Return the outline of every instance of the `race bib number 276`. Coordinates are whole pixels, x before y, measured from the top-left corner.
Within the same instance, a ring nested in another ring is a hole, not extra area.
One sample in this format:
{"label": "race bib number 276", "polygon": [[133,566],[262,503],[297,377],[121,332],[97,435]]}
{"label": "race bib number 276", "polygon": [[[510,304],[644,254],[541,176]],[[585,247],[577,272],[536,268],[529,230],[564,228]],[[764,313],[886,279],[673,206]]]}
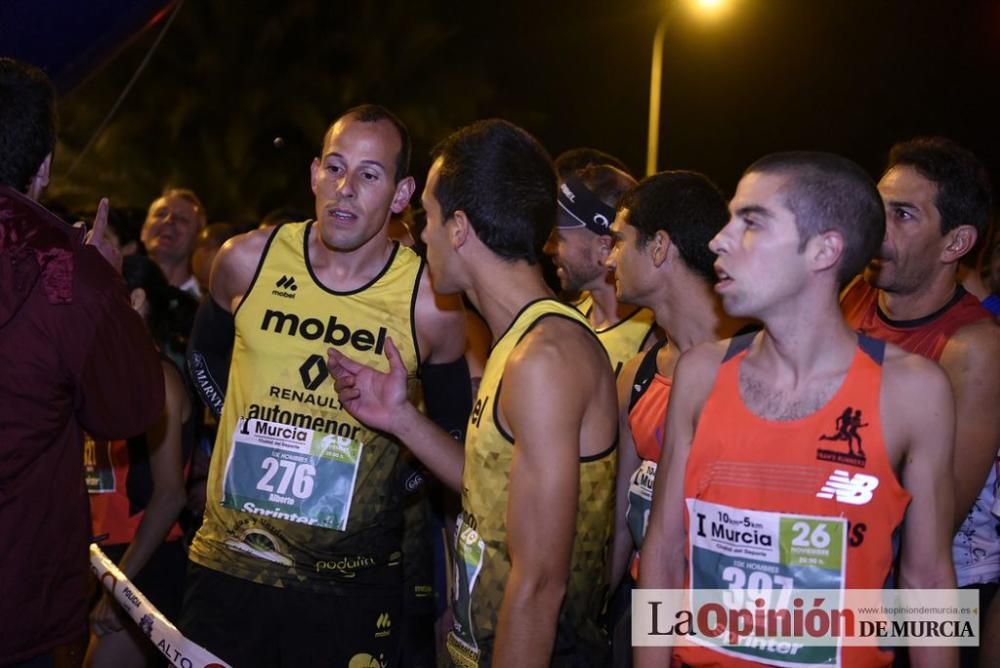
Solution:
{"label": "race bib number 276", "polygon": [[342,531],[346,529],[363,447],[362,443],[349,438],[262,420],[240,418],[235,431],[224,480],[222,506],[240,511],[303,524]]}

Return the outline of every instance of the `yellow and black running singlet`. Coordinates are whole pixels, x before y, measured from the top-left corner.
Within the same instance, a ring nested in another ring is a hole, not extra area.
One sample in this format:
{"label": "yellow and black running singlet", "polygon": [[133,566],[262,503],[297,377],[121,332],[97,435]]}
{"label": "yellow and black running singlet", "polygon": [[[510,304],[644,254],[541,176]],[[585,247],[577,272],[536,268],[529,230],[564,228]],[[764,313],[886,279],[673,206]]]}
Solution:
{"label": "yellow and black running singlet", "polygon": [[[552,298],[528,303],[490,352],[467,430],[463,478],[462,511],[456,532],[454,626],[447,642],[452,661],[459,667],[490,666],[497,620],[511,566],[506,527],[508,496],[513,440],[496,421],[503,374],[508,358],[522,338],[544,317],[560,317],[575,321],[592,333],[590,325],[579,311]],[[587,666],[601,654],[606,643],[596,621],[604,602],[606,550],[611,533],[614,502],[614,483],[617,459],[614,446],[598,455],[580,459],[580,487],[569,582],[559,618],[554,656],[575,657],[576,665]]]}
{"label": "yellow and black running singlet", "polygon": [[[617,377],[625,363],[637,355],[653,335],[656,325],[655,316],[651,309],[637,307],[617,323],[601,329],[595,329],[598,338],[607,352],[616,376]],[[594,304],[592,296],[588,291],[573,306],[589,319]]]}
{"label": "yellow and black running singlet", "polygon": [[408,370],[411,399],[417,399],[419,384],[416,378],[419,356],[415,341],[413,311],[422,262],[410,249],[396,245],[386,266],[369,284],[350,292],[333,292],[319,283],[308,260],[308,241],[312,222],[287,224],[277,229],[266,247],[251,286],[235,313],[235,338],[226,397],[211,463],[204,522],[191,548],[190,558],[200,565],[263,584],[329,590],[340,585],[392,585],[399,572],[401,528],[400,487],[396,479],[400,448],[396,442],[363,426],[340,407],[326,364],[328,347],[337,347],[356,360],[386,371],[385,342],[391,336]]}

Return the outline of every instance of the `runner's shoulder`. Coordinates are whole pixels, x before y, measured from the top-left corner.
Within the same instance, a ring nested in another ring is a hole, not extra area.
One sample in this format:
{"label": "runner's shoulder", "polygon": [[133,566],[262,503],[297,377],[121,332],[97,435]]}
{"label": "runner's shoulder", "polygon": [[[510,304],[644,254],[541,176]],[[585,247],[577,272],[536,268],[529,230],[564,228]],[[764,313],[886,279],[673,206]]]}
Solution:
{"label": "runner's shoulder", "polygon": [[428,329],[428,334],[432,333],[433,328],[442,323],[439,321],[465,321],[464,306],[460,294],[443,294],[436,291],[433,285],[426,263],[424,262],[417,285],[416,308],[427,317],[423,323],[419,318],[416,326]]}
{"label": "runner's shoulder", "polygon": [[898,405],[911,405],[914,409],[932,397],[941,397],[942,393],[950,395],[951,390],[948,377],[940,365],[933,361],[920,355],[908,352],[893,344],[886,343],[883,365],[883,395],[901,400],[894,402]]}
{"label": "runner's shoulder", "polygon": [[884,374],[889,374],[907,380],[918,380],[921,374],[933,375],[937,373],[943,373],[937,363],[921,355],[909,352],[894,344],[886,342],[883,363]]}
{"label": "runner's shoulder", "polygon": [[269,240],[278,228],[256,229],[230,237],[219,250],[219,256],[228,258],[227,262],[242,262],[259,260]]}
{"label": "runner's shoulder", "polygon": [[986,318],[964,325],[951,335],[943,350],[941,357],[941,364],[946,368],[969,366],[991,365],[995,366],[1000,364],[1000,323],[992,318]]}
{"label": "runner's shoulder", "polygon": [[459,294],[440,294],[434,289],[426,263],[424,262],[417,285],[417,291],[414,307],[415,325],[421,351],[424,358],[421,362],[438,363],[452,362],[463,354],[466,346],[466,317],[463,303]]}
{"label": "runner's shoulder", "polygon": [[714,385],[717,374],[732,340],[726,340],[705,342],[694,346],[682,354],[676,364],[673,376],[673,390],[671,394],[671,403],[680,400],[700,408]]}
{"label": "runner's shoulder", "polygon": [[276,228],[264,230],[256,229],[233,237],[226,241],[220,249],[213,263],[210,281],[210,291],[216,301],[226,307],[233,298],[245,293],[249,287],[268,242]]}
{"label": "runner's shoulder", "polygon": [[619,395],[627,399],[631,394],[632,390],[632,386],[639,368],[648,351],[643,351],[629,359],[623,366],[619,373],[616,381]]}
{"label": "runner's shoulder", "polygon": [[604,411],[605,400],[607,408],[615,408],[614,374],[605,351],[592,332],[576,321],[561,317],[543,317],[516,344],[504,364],[501,399],[503,415],[509,420],[516,435],[518,427],[515,420],[542,416],[551,431],[557,423],[570,428],[569,424],[582,419],[590,408],[601,402],[600,412],[595,419],[602,420],[606,417],[617,425],[618,410]]}
{"label": "runner's shoulder", "polygon": [[594,382],[606,373],[610,379],[612,372],[605,350],[596,337],[577,321],[562,317],[542,317],[516,345],[507,362],[505,374],[512,372],[522,376],[528,368],[532,377],[544,380],[547,374],[551,375],[547,382],[556,382],[560,384]]}
{"label": "runner's shoulder", "polygon": [[683,353],[678,360],[675,369],[675,377],[682,374],[702,376],[707,374],[714,378],[716,372],[723,361],[733,339],[725,339],[718,341],[709,341],[698,344]]}

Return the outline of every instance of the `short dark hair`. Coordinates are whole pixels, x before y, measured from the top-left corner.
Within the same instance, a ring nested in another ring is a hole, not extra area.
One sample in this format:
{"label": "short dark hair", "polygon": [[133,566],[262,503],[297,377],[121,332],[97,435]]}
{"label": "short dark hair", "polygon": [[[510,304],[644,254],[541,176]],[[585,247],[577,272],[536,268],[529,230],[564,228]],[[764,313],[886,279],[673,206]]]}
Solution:
{"label": "short dark hair", "polygon": [[[118,238],[120,245],[124,246],[132,242],[140,243],[141,238],[141,231],[146,215],[146,211],[141,209],[120,207],[110,207],[108,214],[108,224]],[[94,212],[88,212],[86,216],[77,219],[90,220],[94,219]]]}
{"label": "short dark hair", "polygon": [[729,218],[727,200],[719,188],[705,175],[691,171],[665,171],[645,178],[623,196],[618,209],[629,209],[628,223],[637,230],[637,245],[642,249],[659,230],[665,231],[677,247],[686,266],[712,285],[718,280],[714,269],[715,255],[709,248],[709,242],[726,224]]}
{"label": "short dark hair", "polygon": [[194,299],[180,289],[170,285],[158,265],[150,257],[139,255],[129,255],[122,260],[122,276],[129,291],[139,288],[144,290],[150,309],[144,320],[159,349],[170,357],[183,356],[186,348],[194,317],[198,304]]}
{"label": "short dark hair", "polygon": [[491,119],[476,122],[453,133],[437,146],[432,153],[432,159],[441,161],[434,195],[442,209],[443,219],[447,220],[459,209],[466,214],[478,238],[497,255],[509,260],[524,260],[534,265],[543,255],[542,249],[554,225],[556,213],[557,180],[550,157],[541,144],[526,131],[506,121]]}
{"label": "short dark hair", "polygon": [[796,151],[770,154],[753,163],[743,174],[764,173],[786,176],[788,181],[784,188],[785,204],[794,216],[800,239],[799,252],[803,251],[808,241],[816,235],[831,231],[839,232],[844,240],[844,248],[836,276],[842,285],[861,272],[880,247],[885,233],[885,213],[883,204],[875,183],[863,169],[851,160],[831,153]]}
{"label": "short dark hair", "polygon": [[30,182],[47,156],[53,152],[56,142],[57,118],[55,89],[43,71],[31,65],[9,58],[0,58],[0,183],[25,193]]}
{"label": "short dark hair", "polygon": [[560,180],[564,180],[575,173],[590,166],[605,165],[613,167],[631,176],[631,172],[625,163],[616,157],[600,150],[588,147],[578,147],[562,152],[554,161],[556,170]]}
{"label": "short dark hair", "polygon": [[990,178],[986,169],[973,153],[949,139],[942,137],[921,137],[895,144],[891,149],[886,171],[898,166],[912,167],[922,176],[935,184],[938,190],[934,203],[940,215],[942,235],[959,226],[970,225],[976,229],[978,237],[984,237],[989,225],[992,202]]}
{"label": "short dark hair", "polygon": [[625,171],[610,165],[590,165],[571,174],[577,178],[602,202],[611,207],[617,207],[619,201],[624,194],[636,184],[635,179]]}
{"label": "short dark hair", "polygon": [[365,123],[374,123],[385,120],[391,123],[397,132],[400,139],[400,149],[396,158],[394,180],[397,184],[410,175],[410,165],[412,149],[412,143],[407,127],[397,116],[381,105],[371,104],[363,104],[348,109],[330,124],[324,134],[323,147],[336,123],[349,117]]}

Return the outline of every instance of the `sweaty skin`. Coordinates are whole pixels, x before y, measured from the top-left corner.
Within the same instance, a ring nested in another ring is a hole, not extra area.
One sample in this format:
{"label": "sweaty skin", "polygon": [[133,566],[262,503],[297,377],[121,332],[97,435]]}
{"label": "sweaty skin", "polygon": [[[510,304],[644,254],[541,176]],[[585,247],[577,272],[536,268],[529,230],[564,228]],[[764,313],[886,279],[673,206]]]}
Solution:
{"label": "sweaty skin", "polygon": [[[731,220],[711,243],[721,281],[715,286],[729,315],[757,316],[765,326],[744,359],[740,371],[740,390],[747,409],[770,420],[793,419],[807,415],[826,402],[840,384],[857,349],[857,337],[842,320],[837,299],[838,284],[834,271],[843,250],[844,238],[837,232],[816,234],[800,249],[794,214],[786,207],[783,192],[789,177],[752,171],[743,177],[730,204]],[[913,496],[905,517],[899,580],[905,588],[955,588],[951,555],[953,491],[949,466],[952,455],[954,413],[952,393],[943,372],[928,361],[890,346],[882,367],[881,416],[887,455],[903,486]],[[685,571],[685,469],[703,406],[711,390],[728,342],[697,345],[678,361],[666,424],[666,441],[655,482],[652,511],[644,544],[640,584],[644,588],[683,588]],[[918,666],[956,665],[955,648],[910,648],[911,661]],[[670,648],[639,648],[634,655],[639,667],[668,665]]]}
{"label": "sweaty skin", "polygon": [[[561,318],[542,318],[516,346],[503,369],[503,387],[497,413],[500,425],[513,437],[513,461],[509,474],[509,492],[506,521],[511,570],[505,586],[494,639],[493,666],[548,666],[556,635],[556,622],[567,585],[579,488],[580,458],[602,453],[614,442],[616,417],[612,371],[600,343],[580,325]],[[463,290],[486,321],[495,344],[528,303],[552,297],[535,265],[501,259],[479,240],[463,210],[445,219],[433,192],[442,166],[440,157],[432,166],[422,200],[429,220],[423,233],[431,273],[437,288],[449,292]],[[352,361],[336,349],[329,350],[329,367],[344,406],[364,424],[393,433],[440,479],[457,491],[462,488],[465,457],[463,448],[407,403],[396,346],[386,343],[390,372],[381,373]]]}

